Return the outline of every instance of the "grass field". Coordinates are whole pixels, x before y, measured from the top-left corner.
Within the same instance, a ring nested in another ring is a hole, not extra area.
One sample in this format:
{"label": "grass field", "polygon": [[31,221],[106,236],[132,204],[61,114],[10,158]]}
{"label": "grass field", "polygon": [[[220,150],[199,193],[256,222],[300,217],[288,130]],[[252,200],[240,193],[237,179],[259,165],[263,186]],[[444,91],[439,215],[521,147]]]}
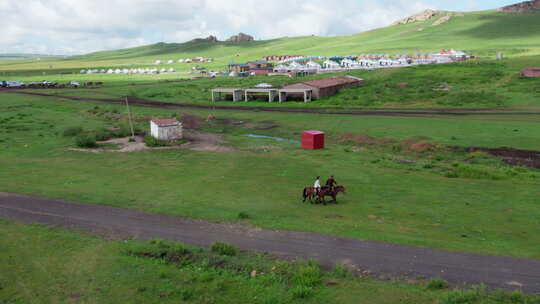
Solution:
{"label": "grass field", "polygon": [[0,247],[0,259],[5,262],[0,263],[0,302],[5,303],[260,303],[266,304],[293,303],[448,303],[540,303],[540,296],[525,296],[518,292],[487,292],[480,288],[468,290],[448,290],[443,280],[428,281],[420,279],[415,284],[407,283],[378,281],[371,277],[354,278],[342,267],[336,266],[334,270],[322,271],[316,263],[299,261],[293,263],[274,260],[268,257],[246,253],[237,253],[232,256],[223,255],[226,251],[210,251],[162,241],[145,242],[125,241],[108,241],[85,235],[37,226],[28,226],[0,220]]}
{"label": "grass field", "polygon": [[[128,96],[144,100],[210,106],[210,91],[216,87],[248,88],[265,81],[276,86],[328,76],[321,75],[298,78],[270,77],[191,79],[195,74],[186,73],[196,64],[172,64],[180,73],[153,75],[80,75],[81,68],[134,68],[154,66],[153,61],[203,56],[216,59],[212,64],[198,64],[208,69],[222,70],[231,62],[242,62],[273,54],[338,55],[369,53],[423,53],[450,48],[461,49],[479,57],[471,62],[347,73],[365,79],[366,84],[308,104],[293,101],[281,104],[258,101],[233,103],[237,106],[308,108],[325,114],[181,108],[131,107],[137,131],[149,131],[148,119],[176,116],[188,127],[223,140],[228,152],[181,150],[150,150],[127,153],[79,151],[77,145],[93,144],[93,139],[128,133],[126,109],[122,105],[0,92],[0,191],[58,198],[222,222],[235,222],[264,228],[315,232],[346,237],[458,251],[540,259],[539,169],[511,165],[485,152],[464,152],[464,147],[510,148],[540,151],[540,80],[519,78],[521,68],[540,65],[540,19],[537,14],[505,14],[490,11],[465,14],[437,27],[430,25],[436,20],[389,27],[344,37],[296,37],[246,43],[189,42],[180,44],[160,44],[65,58],[28,58],[16,60],[0,58],[0,80],[39,81],[99,81],[105,84],[98,88],[26,90],[56,95],[116,99]],[[205,250],[161,242],[145,243],[104,240],[79,233],[0,221],[0,303],[409,303],[468,304],[507,303],[538,304],[540,298],[482,290],[435,290],[445,282],[383,282],[370,278],[354,278],[340,268],[322,272],[316,264],[304,262],[290,263],[245,253],[230,258]],[[333,175],[349,192],[339,198],[339,203],[326,206],[301,203],[302,188],[310,186],[317,175]],[[298,140],[301,130],[320,129],[326,132],[327,148],[319,151],[300,150],[298,142],[246,137],[251,134]],[[394,111],[388,115],[337,115],[330,112],[347,111]],[[495,53],[503,52],[508,59],[495,61]],[[457,115],[439,115],[448,108]],[[117,144],[99,144],[112,151]],[[420,109],[425,114],[410,115],[411,111]],[[254,269],[261,275],[249,276]],[[205,121],[210,114],[217,119]]]}
{"label": "grass field", "polygon": [[[523,67],[540,65],[540,56],[529,56],[500,61],[481,60],[472,62],[367,71],[355,71],[346,74],[364,78],[366,82],[363,86],[342,91],[336,95],[307,103],[291,101],[281,104],[262,101],[238,102],[234,106],[277,106],[310,107],[415,108],[481,108],[500,107],[520,109],[540,108],[540,80],[520,78],[519,72]],[[128,95],[143,99],[176,103],[200,104],[211,105],[211,89],[218,87],[248,88],[262,82],[268,82],[275,86],[304,81],[317,78],[328,77],[328,75],[320,75],[303,78],[273,77],[264,76],[245,78],[220,77],[215,79],[203,79],[191,80],[186,78],[190,74],[164,74],[160,75],[60,75],[47,77],[50,81],[67,82],[74,79],[81,81],[103,81],[105,86],[97,88],[37,90],[37,91],[70,96],[117,98]],[[42,81],[44,76],[13,77],[9,78],[27,81]],[[233,105],[233,102],[221,102],[220,105]],[[452,87],[448,90],[437,90],[441,87]]]}
{"label": "grass field", "polygon": [[[0,190],[83,201],[219,221],[237,221],[239,212],[247,212],[251,217],[246,223],[269,228],[313,231],[355,238],[384,241],[454,250],[538,258],[538,225],[540,219],[535,211],[538,203],[540,172],[534,169],[514,168],[486,155],[473,155],[441,149],[425,153],[409,152],[396,141],[388,145],[354,144],[338,140],[341,133],[365,134],[377,138],[389,137],[399,140],[414,137],[440,144],[456,146],[507,146],[526,149],[540,149],[537,117],[519,116],[411,117],[369,117],[245,112],[213,112],[218,117],[226,120],[202,124],[201,129],[223,135],[228,144],[240,152],[221,153],[181,150],[122,153],[89,153],[69,151],[69,147],[75,147],[73,138],[62,136],[66,128],[80,126],[86,130],[98,130],[104,127],[125,124],[124,107],[5,94],[1,94],[2,147],[0,163],[4,170],[0,176]],[[301,204],[301,191],[317,175],[327,176],[333,173],[348,189],[348,194],[340,198],[340,204],[327,207]],[[295,143],[278,143],[266,139],[252,139],[242,135],[251,133],[297,139],[301,130],[319,128],[328,132],[329,148],[322,151],[306,151],[299,149]],[[168,117],[173,111],[134,107],[138,128],[147,129],[148,117]],[[189,111],[181,113],[205,117],[210,111]]]}

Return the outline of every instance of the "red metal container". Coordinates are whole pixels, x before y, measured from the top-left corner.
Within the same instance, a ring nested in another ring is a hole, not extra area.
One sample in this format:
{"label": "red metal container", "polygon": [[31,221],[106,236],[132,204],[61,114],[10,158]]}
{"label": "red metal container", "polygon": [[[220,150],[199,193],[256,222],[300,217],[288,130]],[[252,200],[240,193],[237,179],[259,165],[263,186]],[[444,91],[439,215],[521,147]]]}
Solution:
{"label": "red metal container", "polygon": [[302,132],[302,148],[307,149],[323,149],[325,145],[325,133],[321,131],[311,130],[307,131]]}

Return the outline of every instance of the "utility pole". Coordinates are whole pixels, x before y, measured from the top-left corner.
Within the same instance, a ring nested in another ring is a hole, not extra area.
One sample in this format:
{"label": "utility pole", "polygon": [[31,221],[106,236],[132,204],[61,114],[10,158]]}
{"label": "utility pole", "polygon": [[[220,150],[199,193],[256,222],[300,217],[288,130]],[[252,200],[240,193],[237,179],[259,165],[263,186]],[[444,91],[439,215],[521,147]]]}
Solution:
{"label": "utility pole", "polygon": [[128,96],[125,97],[125,98],[128,115],[128,118],[132,135],[132,137],[135,137],[133,125],[132,121],[131,114],[129,106]]}

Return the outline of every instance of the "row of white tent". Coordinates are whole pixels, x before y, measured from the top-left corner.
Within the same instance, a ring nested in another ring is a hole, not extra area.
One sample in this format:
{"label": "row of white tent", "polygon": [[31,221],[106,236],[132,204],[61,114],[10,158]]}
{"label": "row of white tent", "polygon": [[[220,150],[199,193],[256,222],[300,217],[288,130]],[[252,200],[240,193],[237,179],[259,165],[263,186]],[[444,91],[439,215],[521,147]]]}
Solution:
{"label": "row of white tent", "polygon": [[331,60],[327,60],[320,64],[314,61],[309,61],[303,65],[293,60],[289,65],[283,64],[278,65],[274,68],[274,72],[280,73],[295,72],[320,72],[350,69],[365,69],[380,68],[396,66],[416,65],[421,64],[444,63],[431,59],[418,59],[414,60],[403,58],[397,59],[362,60],[343,59],[339,62]]}
{"label": "row of white tent", "polygon": [[174,68],[167,68],[169,69],[164,68],[160,69],[154,68],[134,68],[130,69],[124,68],[125,69],[120,69],[116,68],[118,69],[106,69],[108,70],[102,69],[99,70],[97,69],[81,70],[80,73],[83,74],[149,74],[168,73],[172,73],[176,71]]}
{"label": "row of white tent", "polygon": [[172,60],[157,60],[153,63],[156,65],[167,64],[182,63],[202,62],[207,62],[205,63],[213,62],[213,58],[197,57],[196,57],[192,59],[190,58],[183,58],[176,60],[178,61]]}

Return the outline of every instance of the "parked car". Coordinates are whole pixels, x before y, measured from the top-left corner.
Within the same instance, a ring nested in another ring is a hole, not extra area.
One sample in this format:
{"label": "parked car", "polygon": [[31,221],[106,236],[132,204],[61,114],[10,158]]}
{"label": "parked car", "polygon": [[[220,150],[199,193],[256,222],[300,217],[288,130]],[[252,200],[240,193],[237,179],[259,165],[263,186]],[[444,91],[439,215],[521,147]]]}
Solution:
{"label": "parked car", "polygon": [[21,88],[25,87],[25,84],[23,82],[15,81],[7,81],[7,87],[10,88]]}
{"label": "parked car", "polygon": [[76,81],[70,81],[69,84],[70,86],[77,87],[77,88],[80,87],[80,83]]}

